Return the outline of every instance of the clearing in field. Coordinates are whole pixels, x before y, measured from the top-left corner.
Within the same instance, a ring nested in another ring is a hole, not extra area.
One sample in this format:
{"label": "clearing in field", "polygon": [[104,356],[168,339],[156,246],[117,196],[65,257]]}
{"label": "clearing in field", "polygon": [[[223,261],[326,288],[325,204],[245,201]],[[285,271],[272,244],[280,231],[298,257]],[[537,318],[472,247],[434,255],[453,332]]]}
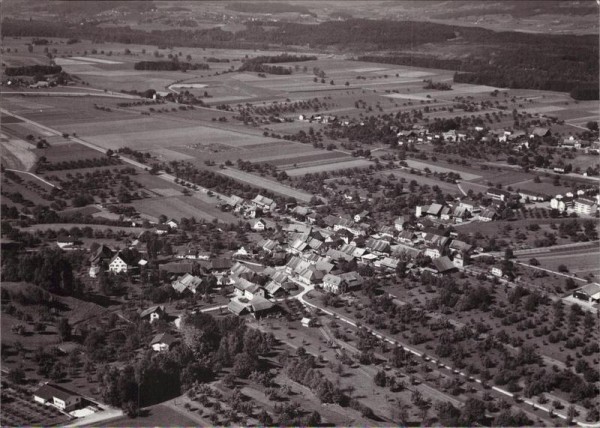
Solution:
{"label": "clearing in field", "polygon": [[219,173],[242,182],[258,187],[266,189],[278,194],[294,198],[307,203],[312,199],[313,195],[307,193],[281,184],[273,180],[261,177],[241,171],[232,169],[224,169],[218,171]]}
{"label": "clearing in field", "polygon": [[438,166],[423,162],[419,161],[411,160],[406,160],[407,165],[412,168],[423,170],[426,168],[433,172],[444,173],[453,173],[460,174],[462,180],[474,180],[482,177],[480,175],[465,172],[461,170],[452,169]]}
{"label": "clearing in field", "polygon": [[308,166],[299,168],[286,170],[286,173],[290,176],[298,176],[305,175],[311,173],[316,173],[352,168],[364,168],[368,167],[374,163],[365,159],[356,159],[347,161],[332,163],[328,163],[321,165]]}

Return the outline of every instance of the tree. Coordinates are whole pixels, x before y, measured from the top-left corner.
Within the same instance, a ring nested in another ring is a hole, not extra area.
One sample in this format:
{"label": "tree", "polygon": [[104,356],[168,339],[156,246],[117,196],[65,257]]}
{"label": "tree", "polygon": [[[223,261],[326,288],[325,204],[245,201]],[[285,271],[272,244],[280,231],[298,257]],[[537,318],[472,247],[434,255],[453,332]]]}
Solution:
{"label": "tree", "polygon": [[586,126],[590,131],[594,132],[599,130],[598,122],[596,121],[591,121],[587,122]]}
{"label": "tree", "polygon": [[254,371],[258,369],[257,358],[250,356],[248,353],[244,352],[237,355],[234,360],[233,370],[233,374],[238,377],[243,378],[247,378]]}
{"label": "tree", "polygon": [[462,409],[460,419],[459,425],[466,426],[473,426],[475,422],[481,425],[485,420],[485,415],[486,407],[484,402],[476,398],[469,398]]}
{"label": "tree", "polygon": [[59,336],[61,341],[69,340],[71,337],[71,326],[66,318],[62,318],[58,321],[58,325],[57,327]]}
{"label": "tree", "polygon": [[436,409],[438,413],[438,418],[441,425],[446,426],[460,426],[459,417],[461,416],[461,412],[449,402],[437,402]]}

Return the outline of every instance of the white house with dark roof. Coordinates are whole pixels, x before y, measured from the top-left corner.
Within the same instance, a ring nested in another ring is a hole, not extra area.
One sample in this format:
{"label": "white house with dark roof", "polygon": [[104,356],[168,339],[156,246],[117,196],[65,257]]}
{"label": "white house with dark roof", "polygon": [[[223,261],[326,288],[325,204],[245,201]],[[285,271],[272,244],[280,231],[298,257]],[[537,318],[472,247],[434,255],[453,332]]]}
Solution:
{"label": "white house with dark roof", "polygon": [[165,352],[170,350],[173,345],[177,342],[177,339],[168,333],[160,333],[155,336],[151,342],[150,345],[155,352]]}
{"label": "white house with dark roof", "polygon": [[115,254],[109,263],[109,271],[113,273],[125,273],[133,267],[131,261],[124,257],[122,253],[118,252],[119,253]]}
{"label": "white house with dark roof", "polygon": [[78,394],[58,385],[50,383],[46,383],[35,391],[33,395],[34,401],[43,404],[49,404],[63,411],[68,412],[75,410],[82,405],[82,397]]}

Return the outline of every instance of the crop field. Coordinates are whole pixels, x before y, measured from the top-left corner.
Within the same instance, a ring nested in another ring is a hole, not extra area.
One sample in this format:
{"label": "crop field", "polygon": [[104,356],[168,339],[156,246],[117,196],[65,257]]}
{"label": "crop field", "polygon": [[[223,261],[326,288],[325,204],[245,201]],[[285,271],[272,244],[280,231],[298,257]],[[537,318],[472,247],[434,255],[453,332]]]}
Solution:
{"label": "crop field", "polygon": [[323,172],[330,171],[352,168],[365,168],[374,164],[372,162],[365,159],[353,159],[355,160],[342,161],[334,163],[330,162],[323,163],[319,165],[306,166],[293,169],[286,170],[286,173],[290,176],[298,176]]}
{"label": "crop field", "polygon": [[232,169],[224,169],[218,171],[219,173],[242,182],[258,187],[266,189],[284,196],[288,196],[304,202],[310,202],[313,195],[307,193],[281,184],[274,180],[261,177],[241,171]]}
{"label": "crop field", "polygon": [[238,221],[230,214],[224,213],[214,206],[200,200],[192,196],[173,196],[171,197],[159,197],[133,201],[132,204],[137,210],[156,218],[163,214],[170,218],[174,218],[179,219],[183,217],[188,218],[194,217],[197,219],[203,219],[210,221],[217,217],[222,221],[227,222]]}
{"label": "crop field", "polygon": [[103,156],[99,152],[83,145],[71,142],[59,145],[51,145],[51,147],[42,149],[34,149],[35,154],[39,157],[44,156],[48,162],[55,163],[66,161],[74,161],[89,158],[94,158]]}
{"label": "crop field", "polygon": [[[570,274],[580,277],[585,277],[590,274],[594,276],[596,281],[600,278],[600,267],[598,262],[600,259],[600,252],[597,250],[594,251],[586,250],[585,251],[573,252],[538,254],[534,256],[538,261],[540,267],[554,271],[558,271],[559,265],[564,265],[568,267]],[[527,263],[532,256],[518,256],[519,261]]]}
{"label": "crop field", "polygon": [[1,162],[4,167],[28,171],[32,168],[35,163],[36,159],[35,155],[32,150],[33,145],[21,139],[11,137],[1,132],[0,133],[0,148]]}

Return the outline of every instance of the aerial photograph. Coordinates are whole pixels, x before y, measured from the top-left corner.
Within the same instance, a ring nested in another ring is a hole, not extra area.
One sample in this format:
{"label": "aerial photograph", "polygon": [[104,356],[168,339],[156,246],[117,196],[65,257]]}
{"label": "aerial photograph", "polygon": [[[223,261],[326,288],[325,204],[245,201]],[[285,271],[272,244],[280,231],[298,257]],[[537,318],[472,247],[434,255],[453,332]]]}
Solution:
{"label": "aerial photograph", "polygon": [[600,113],[599,88],[600,2],[593,0],[220,0],[104,0],[1,0],[0,87],[1,208],[0,213],[0,427],[212,427],[600,427]]}

